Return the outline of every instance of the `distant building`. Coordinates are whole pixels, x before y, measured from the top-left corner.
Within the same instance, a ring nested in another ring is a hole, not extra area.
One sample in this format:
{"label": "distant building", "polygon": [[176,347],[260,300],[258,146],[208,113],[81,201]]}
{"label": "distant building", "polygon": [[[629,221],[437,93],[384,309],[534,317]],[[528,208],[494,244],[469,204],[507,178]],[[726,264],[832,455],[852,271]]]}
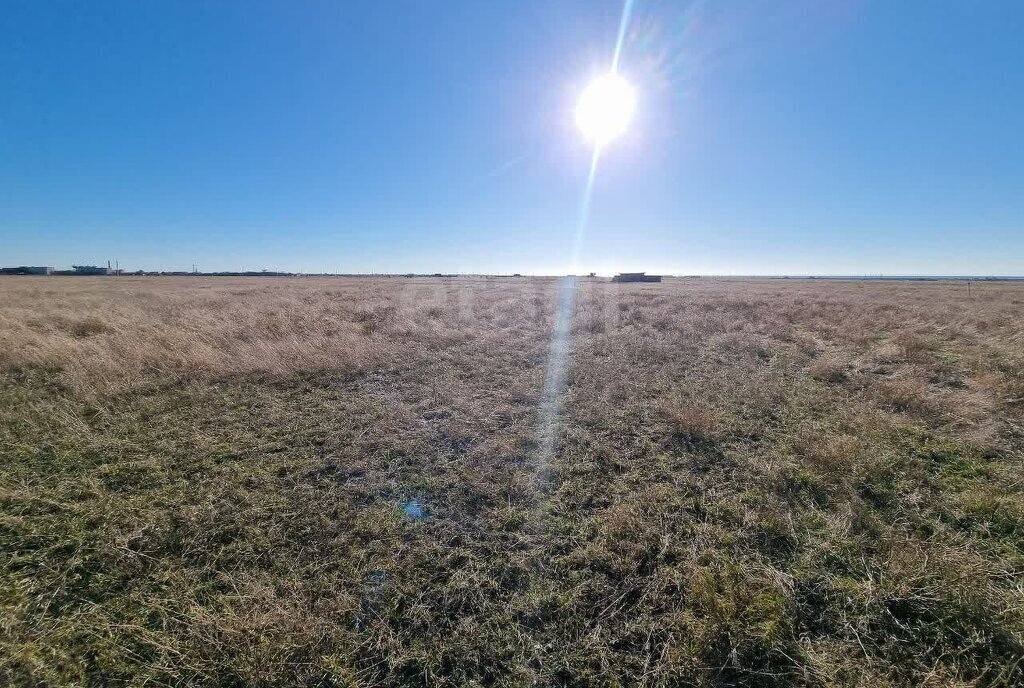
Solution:
{"label": "distant building", "polygon": [[644,272],[638,272],[636,273],[620,273],[612,278],[612,282],[662,282],[662,275],[648,275]]}
{"label": "distant building", "polygon": [[72,265],[74,274],[79,275],[111,275],[114,271],[109,267]]}
{"label": "distant building", "polygon": [[49,275],[53,273],[54,269],[48,266],[20,266],[14,267],[0,268],[0,274],[40,275]]}

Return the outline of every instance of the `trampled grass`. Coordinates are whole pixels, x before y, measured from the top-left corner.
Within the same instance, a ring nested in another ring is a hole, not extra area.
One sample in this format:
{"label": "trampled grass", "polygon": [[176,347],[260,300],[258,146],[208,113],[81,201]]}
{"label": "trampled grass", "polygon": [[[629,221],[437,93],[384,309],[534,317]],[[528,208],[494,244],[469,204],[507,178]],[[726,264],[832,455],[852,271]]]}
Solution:
{"label": "trampled grass", "polygon": [[566,390],[558,407],[554,457],[539,481],[537,423],[558,288],[555,280],[501,279],[6,278],[0,282],[0,677],[5,685],[638,685],[1009,686],[1024,683],[1024,284],[943,282],[850,282],[811,280],[682,280],[632,285],[583,280],[577,289]]}

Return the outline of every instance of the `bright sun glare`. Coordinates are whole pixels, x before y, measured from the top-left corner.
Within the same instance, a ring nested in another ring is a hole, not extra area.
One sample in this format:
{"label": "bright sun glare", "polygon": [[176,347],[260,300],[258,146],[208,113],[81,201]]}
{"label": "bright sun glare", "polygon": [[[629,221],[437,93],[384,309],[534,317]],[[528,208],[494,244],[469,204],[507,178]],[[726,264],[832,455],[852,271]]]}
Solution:
{"label": "bright sun glare", "polygon": [[588,84],[581,94],[576,106],[576,122],[583,135],[597,146],[602,146],[623,133],[632,119],[636,101],[634,89],[624,78],[614,71],[597,77]]}

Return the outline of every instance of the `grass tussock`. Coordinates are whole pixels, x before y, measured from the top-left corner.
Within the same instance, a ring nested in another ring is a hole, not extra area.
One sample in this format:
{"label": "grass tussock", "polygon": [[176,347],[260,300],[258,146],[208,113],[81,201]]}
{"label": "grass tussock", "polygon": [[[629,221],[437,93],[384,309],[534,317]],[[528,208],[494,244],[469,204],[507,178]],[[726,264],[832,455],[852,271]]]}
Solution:
{"label": "grass tussock", "polygon": [[556,416],[557,447],[550,465],[539,466],[537,432],[558,289],[554,280],[8,278],[0,281],[0,678],[3,685],[493,685],[1012,686],[1024,683],[1024,493],[1018,474],[1024,453],[1024,367],[1020,285],[935,283],[691,280],[632,286],[582,280],[575,298],[566,386]]}

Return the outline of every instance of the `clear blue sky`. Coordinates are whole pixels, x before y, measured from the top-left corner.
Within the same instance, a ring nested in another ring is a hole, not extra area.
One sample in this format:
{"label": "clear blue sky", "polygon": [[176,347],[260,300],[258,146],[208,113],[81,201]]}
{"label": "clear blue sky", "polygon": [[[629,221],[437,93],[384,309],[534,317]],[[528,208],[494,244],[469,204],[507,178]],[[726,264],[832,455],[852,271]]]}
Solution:
{"label": "clear blue sky", "polygon": [[[591,152],[573,127],[573,101],[589,77],[606,68],[613,51],[623,5],[615,0],[208,2],[6,0],[0,18],[0,264],[106,263],[149,269],[251,269],[558,273],[567,267]],[[751,2],[636,0],[619,68],[638,88],[638,114],[628,135],[610,145],[601,159],[580,268],[604,273],[633,269],[675,273],[774,274],[1024,274],[1024,1],[867,0]]]}

